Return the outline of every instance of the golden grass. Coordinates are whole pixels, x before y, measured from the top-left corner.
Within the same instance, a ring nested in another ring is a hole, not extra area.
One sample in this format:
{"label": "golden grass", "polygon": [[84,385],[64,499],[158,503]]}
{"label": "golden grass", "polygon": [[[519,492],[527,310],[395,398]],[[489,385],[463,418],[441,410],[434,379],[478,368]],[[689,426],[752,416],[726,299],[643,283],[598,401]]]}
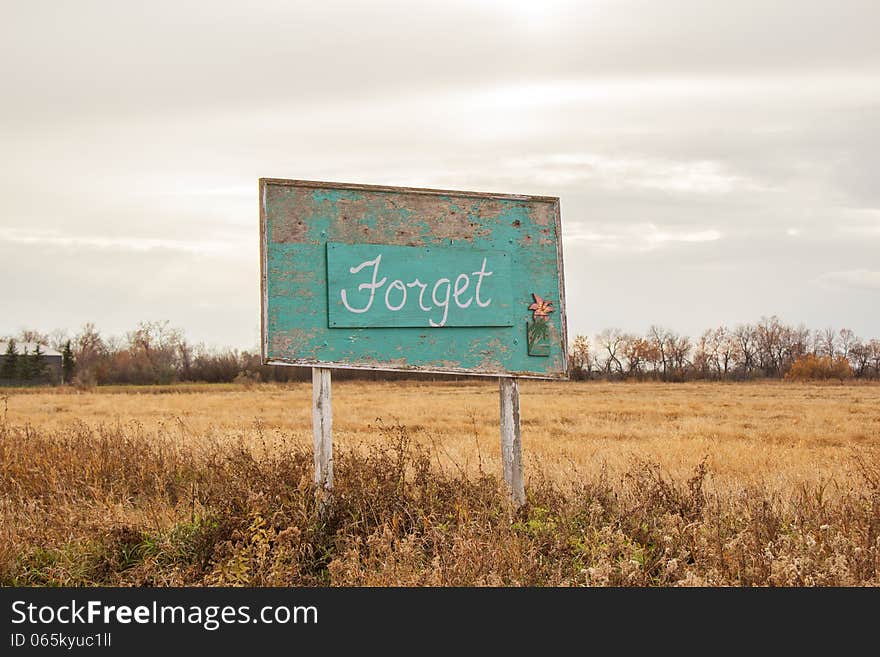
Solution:
{"label": "golden grass", "polygon": [[[624,471],[635,457],[658,463],[671,475],[684,476],[706,455],[713,486],[753,484],[781,492],[801,482],[833,479],[843,484],[851,473],[853,450],[880,448],[880,385],[823,385],[768,383],[717,384],[713,383],[666,384],[550,383],[528,381],[521,383],[523,446],[526,469],[561,480],[594,474],[604,465],[614,471]],[[83,393],[64,389],[8,392],[8,420],[56,431],[75,421],[89,425],[138,423],[150,432],[170,432],[182,441],[236,439],[258,447],[266,434],[282,434],[305,446],[311,445],[311,384],[265,385],[251,387],[196,385],[108,388]],[[442,466],[500,472],[497,382],[472,380],[463,383],[401,382],[336,382],[333,387],[334,442],[341,447],[371,445],[382,439],[377,426],[405,425],[414,440],[429,446]]]}
{"label": "golden grass", "polygon": [[500,487],[497,381],[337,383],[333,390],[337,488],[331,511],[321,515],[312,496],[311,385],[124,387],[81,392],[72,389],[0,390],[0,584],[134,585],[239,584],[253,585],[596,584],[657,585],[689,584],[862,585],[880,582],[880,385],[521,383],[521,400],[528,506],[513,514]]}

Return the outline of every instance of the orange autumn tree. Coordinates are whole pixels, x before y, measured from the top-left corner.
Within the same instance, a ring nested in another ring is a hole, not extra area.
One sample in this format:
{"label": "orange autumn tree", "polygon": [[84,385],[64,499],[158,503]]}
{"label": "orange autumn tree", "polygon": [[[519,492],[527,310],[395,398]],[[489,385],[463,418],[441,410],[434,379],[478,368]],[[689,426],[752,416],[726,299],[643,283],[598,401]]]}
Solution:
{"label": "orange autumn tree", "polygon": [[826,380],[835,379],[842,380],[851,378],[853,374],[852,368],[847,359],[842,356],[818,356],[811,353],[799,357],[795,360],[785,378],[787,380],[803,381],[808,380]]}

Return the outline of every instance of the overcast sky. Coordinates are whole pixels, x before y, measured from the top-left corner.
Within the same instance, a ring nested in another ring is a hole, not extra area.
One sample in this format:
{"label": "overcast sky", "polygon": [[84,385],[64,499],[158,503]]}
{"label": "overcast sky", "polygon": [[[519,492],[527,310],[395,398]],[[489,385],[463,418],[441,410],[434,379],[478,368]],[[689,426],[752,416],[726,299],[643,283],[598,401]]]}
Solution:
{"label": "overcast sky", "polygon": [[864,337],[880,337],[880,7],[878,0],[709,2],[666,0],[551,3],[538,0],[417,3],[353,2],[52,2],[3,0],[0,27],[0,335],[26,327],[75,329],[91,320],[104,332],[121,334],[143,319],[168,319],[196,342],[250,348],[259,342],[258,176],[552,195],[561,197],[570,333],[589,333],[611,326],[642,332],[654,323],[692,334],[719,323],[738,324],[771,314],[812,327],[848,326]]}

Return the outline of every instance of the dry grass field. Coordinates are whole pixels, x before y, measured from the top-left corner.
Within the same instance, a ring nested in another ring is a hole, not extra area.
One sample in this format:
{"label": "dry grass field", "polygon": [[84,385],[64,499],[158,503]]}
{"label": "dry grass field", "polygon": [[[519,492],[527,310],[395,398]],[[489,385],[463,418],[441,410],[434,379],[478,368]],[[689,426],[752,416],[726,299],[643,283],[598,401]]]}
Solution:
{"label": "dry grass field", "polygon": [[517,514],[507,507],[499,481],[498,388],[494,381],[461,382],[335,383],[333,392],[337,490],[333,508],[319,515],[311,491],[311,386],[303,385],[208,386],[37,390],[9,390],[0,394],[0,584],[238,584],[283,585],[373,584],[874,585],[880,583],[880,385],[522,383],[523,442],[529,504]]}

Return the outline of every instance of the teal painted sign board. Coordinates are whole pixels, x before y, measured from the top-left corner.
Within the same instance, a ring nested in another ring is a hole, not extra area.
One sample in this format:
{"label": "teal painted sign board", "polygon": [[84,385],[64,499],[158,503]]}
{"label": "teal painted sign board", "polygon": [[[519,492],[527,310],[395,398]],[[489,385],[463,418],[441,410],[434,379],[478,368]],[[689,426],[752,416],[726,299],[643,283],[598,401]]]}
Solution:
{"label": "teal painted sign board", "polygon": [[559,204],[558,198],[271,179],[260,179],[262,326],[263,361],[270,364],[559,379],[567,376],[567,352]]}

